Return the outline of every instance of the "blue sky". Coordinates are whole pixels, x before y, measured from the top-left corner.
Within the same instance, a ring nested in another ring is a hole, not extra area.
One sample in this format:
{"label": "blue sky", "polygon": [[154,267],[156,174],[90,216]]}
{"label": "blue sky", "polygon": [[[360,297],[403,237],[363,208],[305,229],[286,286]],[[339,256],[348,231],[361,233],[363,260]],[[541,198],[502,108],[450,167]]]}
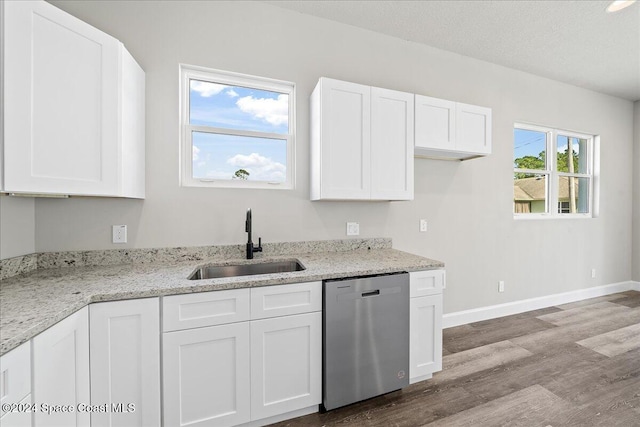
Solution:
{"label": "blue sky", "polygon": [[[246,130],[279,134],[286,138],[288,131],[288,95],[279,93],[235,86],[228,86],[195,80],[191,80],[190,91],[190,124],[196,125],[210,126],[238,130]],[[193,132],[193,178],[224,179],[231,179],[235,171],[242,168],[249,172],[249,180],[283,182],[286,178],[286,139],[273,139]]]}
{"label": "blue sky", "polygon": [[[526,156],[531,156],[538,157],[539,153],[546,150],[546,133],[538,131],[526,130],[516,128],[514,131],[514,160]],[[565,152],[567,148],[569,138],[562,135],[558,135],[557,140],[557,152]],[[571,138],[574,152],[579,153],[580,151],[580,145],[577,138]]]}
{"label": "blue sky", "polygon": [[514,159],[526,156],[532,156],[537,157],[541,151],[545,151],[546,147],[546,133],[542,132],[519,129],[514,129]]}

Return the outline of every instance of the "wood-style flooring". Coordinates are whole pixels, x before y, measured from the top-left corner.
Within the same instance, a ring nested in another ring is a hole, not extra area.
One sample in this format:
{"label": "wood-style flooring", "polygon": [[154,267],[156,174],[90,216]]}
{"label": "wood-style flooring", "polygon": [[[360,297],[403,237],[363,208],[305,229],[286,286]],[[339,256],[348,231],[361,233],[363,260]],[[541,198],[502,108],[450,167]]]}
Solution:
{"label": "wood-style flooring", "polygon": [[640,427],[640,292],[629,291],[621,293],[447,329],[443,333],[443,369],[430,380],[415,384],[402,390],[322,414],[317,413],[276,424],[280,426],[479,426],[603,426]]}

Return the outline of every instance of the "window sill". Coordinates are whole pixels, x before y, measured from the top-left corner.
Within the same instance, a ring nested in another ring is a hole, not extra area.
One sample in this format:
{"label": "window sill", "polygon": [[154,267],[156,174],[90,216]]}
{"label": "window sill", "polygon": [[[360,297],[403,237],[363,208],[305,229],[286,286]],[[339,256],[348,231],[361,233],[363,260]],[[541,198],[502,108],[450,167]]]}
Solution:
{"label": "window sill", "polygon": [[514,214],[513,216],[514,220],[518,221],[525,220],[556,220],[579,219],[590,219],[595,218],[590,214],[558,214],[554,215],[550,214]]}

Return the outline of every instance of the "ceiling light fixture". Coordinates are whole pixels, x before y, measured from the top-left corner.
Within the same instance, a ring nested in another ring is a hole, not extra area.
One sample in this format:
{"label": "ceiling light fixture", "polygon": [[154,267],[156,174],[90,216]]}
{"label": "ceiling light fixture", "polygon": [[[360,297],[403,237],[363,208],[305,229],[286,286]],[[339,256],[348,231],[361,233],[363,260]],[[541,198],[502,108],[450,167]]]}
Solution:
{"label": "ceiling light fixture", "polygon": [[606,11],[610,13],[616,12],[621,10],[630,6],[637,1],[635,0],[616,0],[611,2],[611,4],[607,7]]}

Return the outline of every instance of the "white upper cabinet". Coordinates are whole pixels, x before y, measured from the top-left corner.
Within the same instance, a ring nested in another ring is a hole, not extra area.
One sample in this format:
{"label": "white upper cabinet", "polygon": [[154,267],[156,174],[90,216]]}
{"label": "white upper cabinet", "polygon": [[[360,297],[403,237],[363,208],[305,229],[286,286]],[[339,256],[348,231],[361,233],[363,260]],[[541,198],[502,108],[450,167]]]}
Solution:
{"label": "white upper cabinet", "polygon": [[488,108],[419,95],[415,95],[415,156],[422,157],[453,159],[465,159],[487,155],[491,153],[492,117],[492,110]]}
{"label": "white upper cabinet", "polygon": [[144,199],[144,72],[118,40],[44,1],[13,1],[4,3],[4,116],[3,179],[2,192],[132,197]]}
{"label": "white upper cabinet", "polygon": [[410,160],[413,147],[413,95],[322,77],[311,96],[311,200],[413,200],[413,166]]}
{"label": "white upper cabinet", "polygon": [[416,148],[428,146],[433,149],[452,151],[455,150],[456,110],[456,102],[423,96],[419,95],[415,95],[415,117],[416,115],[415,130],[416,138],[415,142]]}
{"label": "white upper cabinet", "polygon": [[414,98],[413,94],[372,87],[371,96],[371,198],[383,200],[413,200],[413,176],[414,106]]}
{"label": "white upper cabinet", "polygon": [[370,87],[362,85],[325,78],[321,78],[312,95],[311,100],[311,200],[334,199],[366,200],[370,198],[370,134],[371,130],[370,101]]}
{"label": "white upper cabinet", "polygon": [[487,155],[491,153],[491,142],[492,126],[491,122],[492,116],[492,110],[489,108],[460,103],[456,103],[456,149],[461,152],[472,153],[483,155]]}

